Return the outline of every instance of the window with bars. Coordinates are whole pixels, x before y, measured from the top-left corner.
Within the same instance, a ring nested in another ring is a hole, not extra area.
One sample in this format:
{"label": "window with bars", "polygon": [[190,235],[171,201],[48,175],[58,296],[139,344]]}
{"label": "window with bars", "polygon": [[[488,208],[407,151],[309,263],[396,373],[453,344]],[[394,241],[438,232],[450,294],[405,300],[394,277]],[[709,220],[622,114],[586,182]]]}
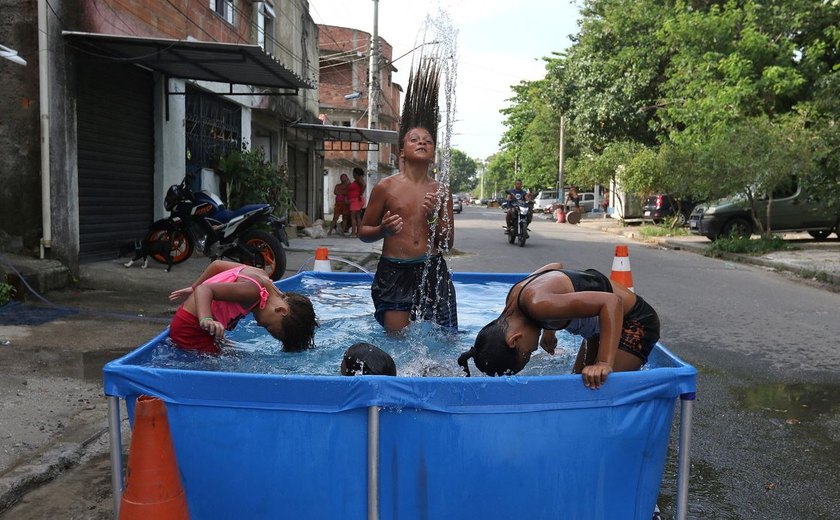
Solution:
{"label": "window with bars", "polygon": [[209,4],[210,8],[230,24],[234,24],[234,0],[209,0]]}
{"label": "window with bars", "polygon": [[187,153],[186,162],[186,172],[192,180],[191,189],[196,190],[200,189],[200,173],[203,168],[212,168],[219,157],[241,149],[241,128],[242,124],[241,107],[216,96],[187,86],[185,124]]}

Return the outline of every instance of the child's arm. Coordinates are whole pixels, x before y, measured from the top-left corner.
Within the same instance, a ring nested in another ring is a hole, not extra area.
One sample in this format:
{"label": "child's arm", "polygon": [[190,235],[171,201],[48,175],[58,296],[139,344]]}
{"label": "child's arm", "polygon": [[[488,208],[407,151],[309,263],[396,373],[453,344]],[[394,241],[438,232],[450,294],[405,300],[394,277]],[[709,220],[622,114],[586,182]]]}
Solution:
{"label": "child's arm", "polygon": [[555,354],[557,344],[556,331],[547,329],[543,329],[542,334],[540,340],[540,345],[544,351],[551,355]]}
{"label": "child's arm", "polygon": [[215,260],[209,264],[204,271],[191,286],[173,291],[169,296],[169,300],[174,303],[179,303],[183,301],[191,295],[196,287],[200,285],[204,281],[222,272],[243,265],[238,263],[221,260]]}
{"label": "child's arm", "polygon": [[403,220],[401,216],[385,210],[385,201],[387,194],[383,185],[388,181],[383,181],[374,186],[371,192],[370,200],[367,207],[359,232],[359,237],[363,242],[370,243],[398,233],[403,228]]}
{"label": "child's arm", "polygon": [[199,320],[199,327],[219,338],[224,336],[225,325],[213,318],[211,306],[213,300],[237,302],[244,307],[250,307],[260,296],[260,289],[248,280],[228,283],[215,283],[198,285],[193,292],[195,307],[195,314]]}
{"label": "child's arm", "polygon": [[584,366],[582,373],[584,384],[590,388],[598,388],[606,381],[608,374],[613,371],[623,320],[623,305],[619,296],[613,293],[586,291],[581,292],[558,294],[544,294],[523,299],[522,304],[533,319],[540,322],[555,321],[595,316],[599,317],[600,340],[596,364]]}

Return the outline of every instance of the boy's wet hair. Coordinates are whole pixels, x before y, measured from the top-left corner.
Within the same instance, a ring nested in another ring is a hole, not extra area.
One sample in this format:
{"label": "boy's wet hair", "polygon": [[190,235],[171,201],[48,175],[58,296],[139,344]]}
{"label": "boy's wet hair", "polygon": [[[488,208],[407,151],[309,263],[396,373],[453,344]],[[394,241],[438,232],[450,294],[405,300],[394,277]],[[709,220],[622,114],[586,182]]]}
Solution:
{"label": "boy's wet hair", "polygon": [[411,72],[409,79],[400,120],[398,143],[399,150],[404,147],[404,138],[409,131],[414,128],[424,128],[431,134],[432,142],[436,144],[439,115],[438,98],[440,82],[440,68],[438,59],[425,57],[420,59],[417,69]]}
{"label": "boy's wet hair", "polygon": [[472,357],[477,368],[487,375],[491,376],[514,375],[517,371],[517,351],[507,346],[505,337],[506,323],[502,318],[497,318],[483,327],[478,334],[473,347],[468,351],[459,356],[458,363],[463,369],[468,377],[470,376],[468,361]]}
{"label": "boy's wet hair", "polygon": [[352,171],[353,175],[356,176],[363,176],[365,172],[364,171],[363,169],[358,167],[354,167]]}
{"label": "boy's wet hair", "polygon": [[291,292],[287,292],[282,294],[289,307],[289,313],[283,319],[280,333],[274,337],[283,342],[283,350],[289,352],[297,352],[305,350],[314,346],[314,335],[318,324],[313,305],[310,299],[302,294]]}
{"label": "boy's wet hair", "polygon": [[381,375],[396,376],[396,367],[393,358],[388,354],[379,348],[369,343],[360,342],[353,345],[346,350],[343,356],[341,367],[341,375],[350,376],[359,374],[364,375]]}

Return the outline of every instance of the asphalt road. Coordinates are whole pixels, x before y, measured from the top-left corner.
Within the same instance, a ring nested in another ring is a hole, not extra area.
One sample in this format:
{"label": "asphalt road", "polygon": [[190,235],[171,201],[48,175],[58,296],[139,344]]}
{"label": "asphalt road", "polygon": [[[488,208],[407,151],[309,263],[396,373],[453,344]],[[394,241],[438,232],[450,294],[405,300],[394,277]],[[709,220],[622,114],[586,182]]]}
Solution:
{"label": "asphalt road", "polygon": [[[531,226],[531,238],[524,248],[509,244],[502,232],[503,216],[499,209],[468,207],[456,217],[456,251],[448,262],[454,271],[495,272],[528,272],[548,262],[559,261],[572,268],[592,267],[609,273],[616,243],[628,243],[635,287],[662,315],[664,344],[698,369],[698,400],[695,406],[688,518],[745,520],[805,518],[834,519],[840,509],[840,406],[835,396],[840,388],[840,322],[837,318],[840,295],[796,282],[767,269],[641,244],[585,226],[560,225],[537,216]],[[57,305],[94,311],[55,317],[40,324],[18,326],[18,337],[4,330],[11,343],[0,348],[0,442],[0,493],[11,484],[5,471],[19,461],[55,461],[58,478],[49,484],[32,483],[33,490],[0,515],[0,519],[31,520],[45,518],[107,519],[112,517],[107,445],[101,438],[90,445],[83,445],[106,426],[105,402],[101,392],[101,365],[153,337],[164,327],[173,311],[164,298],[169,289],[188,284],[203,267],[203,259],[194,259],[166,274],[156,265],[147,270],[101,269],[97,283],[47,295]],[[672,449],[661,493],[662,518],[673,518],[676,456]],[[48,457],[38,452],[55,437],[63,441],[50,449],[67,454],[66,459],[81,462],[63,472],[59,456]],[[365,251],[347,238],[346,251],[337,254],[362,263]],[[312,256],[310,252],[290,253],[289,268],[295,270]],[[143,276],[145,290],[129,290],[131,278]]]}

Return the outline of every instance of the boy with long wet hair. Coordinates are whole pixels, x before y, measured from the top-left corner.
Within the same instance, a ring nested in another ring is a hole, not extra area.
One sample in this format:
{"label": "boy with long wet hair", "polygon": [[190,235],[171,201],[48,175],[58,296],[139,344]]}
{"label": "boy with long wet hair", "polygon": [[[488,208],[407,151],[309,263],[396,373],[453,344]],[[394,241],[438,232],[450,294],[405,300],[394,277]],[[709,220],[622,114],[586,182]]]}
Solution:
{"label": "boy with long wet hair", "polygon": [[452,198],[447,186],[430,177],[430,170],[435,160],[436,142],[439,115],[438,96],[440,81],[439,59],[422,58],[410,77],[402,112],[398,140],[401,171],[375,184],[358,235],[365,242],[383,241],[383,249],[371,291],[377,320],[389,334],[397,334],[413,320],[429,319],[446,328],[457,329],[455,290],[441,251],[449,250],[454,242]]}

